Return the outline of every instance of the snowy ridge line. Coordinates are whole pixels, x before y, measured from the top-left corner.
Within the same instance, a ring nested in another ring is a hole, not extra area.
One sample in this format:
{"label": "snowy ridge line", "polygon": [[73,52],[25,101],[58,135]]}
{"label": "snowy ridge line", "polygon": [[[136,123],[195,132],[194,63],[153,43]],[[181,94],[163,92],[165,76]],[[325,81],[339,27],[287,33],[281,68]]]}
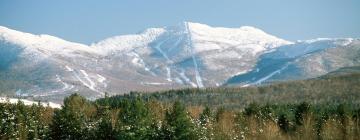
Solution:
{"label": "snowy ridge line", "polygon": [[194,52],[192,45],[191,38],[191,31],[190,31],[188,23],[186,21],[185,25],[188,39],[188,45],[189,49],[191,52],[192,57],[195,68],[195,76],[197,84],[199,88],[203,88],[204,87],[201,76],[200,75],[197,62],[194,55],[195,55]]}
{"label": "snowy ridge line", "polygon": [[[38,102],[25,99],[10,98],[4,97],[0,97],[0,103],[6,103],[17,104],[19,100],[20,101],[24,103],[24,104],[28,106],[36,104],[34,105],[38,105]],[[40,102],[41,105],[47,107],[47,106],[53,108],[61,108],[61,106],[62,105],[51,102]]]}

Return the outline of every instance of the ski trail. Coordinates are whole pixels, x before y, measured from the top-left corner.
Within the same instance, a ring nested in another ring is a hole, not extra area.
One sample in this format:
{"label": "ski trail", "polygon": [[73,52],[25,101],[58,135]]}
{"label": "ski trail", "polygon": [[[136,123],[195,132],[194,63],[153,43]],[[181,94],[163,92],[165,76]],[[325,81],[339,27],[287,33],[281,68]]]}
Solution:
{"label": "ski trail", "polygon": [[84,76],[84,77],[89,83],[89,87],[91,90],[95,90],[95,86],[96,86],[94,82],[90,79],[89,75],[87,74],[85,70],[80,70],[80,71]]}
{"label": "ski trail", "polygon": [[173,46],[174,46],[176,47],[171,47],[168,51],[170,52],[174,49],[177,48],[178,45],[180,44],[184,37],[182,36],[178,39],[177,39]]}
{"label": "ski trail", "polygon": [[289,66],[289,63],[286,64],[286,65],[277,70],[262,78],[250,85],[256,85],[260,84],[265,81],[277,74],[281,73],[281,71],[282,71]]}
{"label": "ski trail", "polygon": [[99,81],[97,82],[103,83],[106,79],[106,78],[99,74],[96,75],[100,78],[96,79]]}
{"label": "ski trail", "polygon": [[[95,89],[95,84],[93,85],[90,84],[92,83],[89,84],[83,80],[82,81],[82,77],[81,79],[80,76],[74,71],[73,73],[76,78],[76,80],[77,78],[79,82],[80,81],[83,85],[91,90],[96,92],[102,95],[103,95],[105,94]],[[87,78],[88,78],[90,77],[87,77],[86,79],[86,76],[85,79],[89,80]]]}
{"label": "ski trail", "polygon": [[198,64],[195,57],[193,47],[191,40],[192,40],[191,37],[191,35],[188,23],[185,23],[186,30],[187,34],[188,46],[191,53],[195,69],[195,76],[197,84],[199,88],[203,88],[204,87],[202,79],[199,72],[198,65]]}
{"label": "ski trail", "polygon": [[89,88],[91,86],[87,84],[89,83],[87,83],[81,79],[79,75],[78,74],[74,72],[75,73],[73,73],[76,78],[77,80],[78,78],[78,82],[79,81],[85,86]]}
{"label": "ski trail", "polygon": [[[173,65],[173,62],[161,48],[160,48],[162,44],[166,42],[166,41],[170,39],[166,39],[166,40],[160,42],[156,44],[155,49],[159,52],[160,52],[162,56],[166,59],[166,63],[171,65],[172,63]],[[167,81],[171,81],[170,82],[172,81],[171,74],[171,70],[169,66],[166,66],[167,76]]]}
{"label": "ski trail", "polygon": [[73,69],[66,65],[65,67],[67,70],[68,71],[72,72],[73,70]]}
{"label": "ski trail", "polygon": [[197,87],[197,85],[190,80],[185,74],[184,70],[183,69],[179,74],[181,78],[185,80],[185,82],[189,84],[193,87]]}
{"label": "ski trail", "polygon": [[70,85],[61,80],[60,76],[56,74],[55,77],[56,75],[56,81],[61,83],[64,86],[60,89],[58,89],[50,91],[42,92],[42,94],[36,95],[33,96],[36,97],[43,97],[55,95],[55,93],[57,93],[56,95],[59,95],[59,93],[65,93],[65,92],[70,90],[74,88],[74,85]]}
{"label": "ski trail", "polygon": [[167,63],[171,63],[169,64],[173,63],[173,61],[169,59],[169,58],[165,52],[160,48],[162,44],[166,42],[166,41],[170,39],[167,39],[158,43],[157,44],[155,47],[156,51],[157,49],[167,61]]}
{"label": "ski trail", "polygon": [[136,52],[132,51],[129,55],[135,57],[132,61],[133,64],[143,67],[145,71],[149,72],[151,75],[156,76],[156,74],[152,71],[151,70],[145,62]]}
{"label": "ski trail", "polygon": [[97,74],[98,78],[97,81],[102,84],[104,84],[102,85],[106,88],[107,87],[107,83],[105,82],[106,80],[106,78],[99,74]]}
{"label": "ski trail", "polygon": [[172,81],[171,74],[171,69],[168,67],[166,67],[167,75],[167,81],[171,81],[170,82]]}
{"label": "ski trail", "polygon": [[57,81],[63,84],[63,87],[60,91],[64,92],[73,88],[75,87],[72,85],[70,85],[62,81],[59,75],[56,75],[56,77]]}

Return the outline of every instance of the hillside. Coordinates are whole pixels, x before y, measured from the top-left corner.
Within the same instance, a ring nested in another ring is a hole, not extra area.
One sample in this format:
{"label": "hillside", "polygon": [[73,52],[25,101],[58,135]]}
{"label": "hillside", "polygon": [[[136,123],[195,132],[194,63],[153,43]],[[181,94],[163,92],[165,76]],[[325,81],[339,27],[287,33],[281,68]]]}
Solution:
{"label": "hillside", "polygon": [[154,100],[167,103],[172,103],[175,101],[179,101],[183,102],[187,105],[219,107],[232,108],[242,108],[251,103],[268,104],[284,104],[306,102],[314,104],[334,104],[347,103],[360,104],[360,73],[348,73],[350,74],[324,77],[307,80],[302,80],[278,83],[256,87],[237,88],[235,87],[230,88],[226,87],[199,89],[194,89],[172,90],[162,92],[142,93],[133,92],[124,96],[115,96],[104,99],[99,99],[100,103],[104,100],[114,100],[115,102],[123,98],[133,98],[139,96],[147,100]]}
{"label": "hillside", "polygon": [[279,83],[258,87],[236,88],[190,89],[176,90],[154,93],[137,93],[133,92],[128,95],[102,98],[91,102],[77,93],[65,98],[62,107],[58,109],[42,106],[42,104],[29,106],[24,103],[0,102],[0,138],[5,139],[104,139],[123,139],[128,140],[141,139],[180,139],[222,139],[226,140],[235,139],[272,139],[276,140],[289,139],[357,139],[360,135],[360,102],[359,91],[360,73],[344,74],[307,80]]}
{"label": "hillside", "polygon": [[292,42],[279,38],[257,28],[249,26],[244,26],[236,28],[214,27],[204,24],[188,22],[184,22],[176,25],[146,29],[136,34],[114,36],[88,45],[67,41],[54,36],[41,34],[37,35],[23,32],[0,26],[0,86],[1,96],[16,96],[36,100],[47,100],[59,103],[66,97],[75,92],[92,100],[103,97],[105,92],[111,95],[121,95],[131,91],[150,92],[188,88],[211,88],[227,86],[255,86],[282,81],[310,79],[315,78],[344,67],[360,66],[360,39],[346,38],[322,38]]}

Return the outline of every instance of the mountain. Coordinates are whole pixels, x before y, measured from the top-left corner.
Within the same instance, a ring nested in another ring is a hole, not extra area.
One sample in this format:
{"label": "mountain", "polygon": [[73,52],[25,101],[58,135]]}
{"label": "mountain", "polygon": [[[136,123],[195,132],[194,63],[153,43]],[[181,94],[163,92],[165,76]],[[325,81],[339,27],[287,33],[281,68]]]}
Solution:
{"label": "mountain", "polygon": [[262,55],[253,70],[245,74],[235,76],[229,79],[226,84],[231,85],[233,84],[238,85],[240,84],[244,86],[255,85],[277,81],[296,80],[307,79],[321,76],[344,67],[360,66],[360,40],[348,38],[344,39],[335,39],[321,38],[316,40],[299,41],[293,44],[279,47],[273,51]]}
{"label": "mountain", "polygon": [[77,92],[91,99],[102,97],[106,91],[111,94],[120,94],[132,91],[152,91],[190,87],[211,87],[225,85],[255,85],[273,81],[311,78],[323,75],[338,68],[359,65],[359,39],[322,39],[293,42],[287,41],[268,34],[261,30],[250,26],[245,26],[238,28],[230,28],[214,27],[197,23],[185,22],[174,26],[147,29],[141,33],[130,35],[116,36],[88,45],[70,42],[50,35],[35,35],[14,30],[0,26],[0,92],[5,95],[30,96],[37,99],[59,101],[70,93]]}

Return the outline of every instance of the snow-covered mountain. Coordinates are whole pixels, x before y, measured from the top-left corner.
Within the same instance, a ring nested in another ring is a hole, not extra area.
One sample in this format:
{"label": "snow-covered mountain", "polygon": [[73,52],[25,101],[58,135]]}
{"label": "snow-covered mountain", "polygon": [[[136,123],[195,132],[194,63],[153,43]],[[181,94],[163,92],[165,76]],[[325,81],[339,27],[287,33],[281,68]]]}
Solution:
{"label": "snow-covered mountain", "polygon": [[360,66],[360,40],[358,39],[347,38],[339,39],[320,38],[318,39],[303,41],[299,41],[293,44],[279,47],[273,51],[262,55],[253,70],[245,74],[235,76],[229,79],[226,84],[229,85],[233,84],[246,86],[251,85],[257,85],[277,81],[295,80],[312,78],[321,76],[341,68],[345,67]]}
{"label": "snow-covered mountain", "polygon": [[[91,98],[101,97],[106,92],[113,94],[119,94],[131,91],[148,91],[189,87],[210,87],[231,84],[257,84],[274,79],[278,74],[280,70],[289,69],[287,74],[278,80],[285,80],[289,77],[293,79],[302,74],[309,78],[323,74],[339,67],[357,65],[357,62],[349,62],[350,58],[332,63],[331,68],[315,74],[308,74],[314,72],[305,65],[311,61],[310,57],[323,56],[332,49],[340,49],[344,50],[344,56],[333,56],[340,59],[346,56],[348,48],[356,49],[359,45],[354,45],[359,40],[345,39],[323,39],[307,41],[291,42],[270,35],[259,29],[247,26],[236,28],[211,27],[207,25],[196,23],[185,22],[174,26],[148,29],[138,34],[118,36],[113,37],[88,45],[70,42],[48,35],[35,35],[17,31],[0,26],[0,92],[9,95],[13,94],[31,96],[35,98],[43,98],[49,100],[59,100],[70,93],[77,92]],[[296,70],[290,69],[296,63]]]}

